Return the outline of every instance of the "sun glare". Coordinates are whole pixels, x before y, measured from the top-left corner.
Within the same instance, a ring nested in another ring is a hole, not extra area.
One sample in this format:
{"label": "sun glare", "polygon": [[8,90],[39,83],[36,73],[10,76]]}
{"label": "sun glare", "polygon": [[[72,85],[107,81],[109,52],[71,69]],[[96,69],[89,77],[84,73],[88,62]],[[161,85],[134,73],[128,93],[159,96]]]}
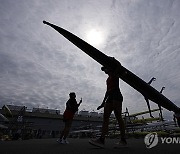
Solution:
{"label": "sun glare", "polygon": [[103,42],[103,36],[102,32],[95,29],[90,30],[87,34],[87,39],[88,43],[90,43],[92,45],[98,46],[102,44]]}

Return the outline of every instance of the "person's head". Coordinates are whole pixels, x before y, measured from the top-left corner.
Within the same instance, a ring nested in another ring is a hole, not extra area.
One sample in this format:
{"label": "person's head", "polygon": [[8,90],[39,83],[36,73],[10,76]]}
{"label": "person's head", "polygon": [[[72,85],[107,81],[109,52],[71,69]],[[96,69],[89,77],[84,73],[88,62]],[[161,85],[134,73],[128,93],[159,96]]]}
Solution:
{"label": "person's head", "polygon": [[76,98],[76,94],[73,92],[72,91],[69,95],[70,98]]}
{"label": "person's head", "polygon": [[101,70],[105,72],[106,74],[110,74],[112,71],[110,68],[106,67],[102,66],[104,67],[101,67]]}

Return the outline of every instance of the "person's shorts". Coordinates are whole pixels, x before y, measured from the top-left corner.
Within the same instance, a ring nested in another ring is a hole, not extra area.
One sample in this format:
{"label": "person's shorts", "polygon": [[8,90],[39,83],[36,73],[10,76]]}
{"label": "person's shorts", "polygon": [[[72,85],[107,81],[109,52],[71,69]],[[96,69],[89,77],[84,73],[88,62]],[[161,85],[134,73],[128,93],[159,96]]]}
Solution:
{"label": "person's shorts", "polygon": [[106,102],[117,101],[122,102],[123,101],[123,97],[119,89],[114,89],[116,90],[113,90],[108,93],[108,97]]}
{"label": "person's shorts", "polygon": [[65,111],[63,115],[63,120],[64,122],[71,121],[72,121],[74,116],[74,112],[73,112],[69,110],[65,110]]}

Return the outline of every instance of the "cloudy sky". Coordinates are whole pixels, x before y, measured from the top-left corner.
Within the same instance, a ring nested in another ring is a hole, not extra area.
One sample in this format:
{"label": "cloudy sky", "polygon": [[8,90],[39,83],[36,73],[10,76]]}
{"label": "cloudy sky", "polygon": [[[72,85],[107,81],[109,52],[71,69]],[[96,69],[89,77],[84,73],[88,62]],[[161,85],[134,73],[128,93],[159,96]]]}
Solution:
{"label": "cloudy sky", "polygon": [[[68,30],[91,44],[109,56],[114,56],[125,67],[147,82],[154,76],[158,79],[151,85],[159,91],[165,85],[164,95],[177,105],[180,106],[180,27],[179,9],[180,5],[180,0],[86,0],[12,0],[0,0],[0,83],[0,107],[5,104],[24,105],[29,108],[38,107],[64,110],[66,100],[67,101],[69,92],[76,92],[78,101],[83,97],[83,103],[80,108],[91,111],[96,109],[98,105],[102,102],[106,88],[105,81],[107,77],[104,73],[99,70],[101,66],[51,28],[41,22],[45,20],[60,26]],[[140,112],[147,109],[145,101],[142,95],[121,80],[120,81],[121,90],[124,97],[123,110],[127,107],[131,113]],[[171,113],[166,110],[164,112],[165,116],[169,118]],[[151,108],[158,108],[155,103],[151,102]]]}

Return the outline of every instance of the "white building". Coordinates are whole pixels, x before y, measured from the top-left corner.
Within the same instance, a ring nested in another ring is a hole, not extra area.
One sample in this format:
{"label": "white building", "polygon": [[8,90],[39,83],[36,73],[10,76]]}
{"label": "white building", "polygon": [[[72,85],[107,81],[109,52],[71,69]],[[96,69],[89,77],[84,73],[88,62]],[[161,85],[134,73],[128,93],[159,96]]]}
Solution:
{"label": "white building", "polygon": [[80,111],[79,112],[80,117],[81,116],[88,117],[89,115],[89,111],[82,110]]}
{"label": "white building", "polygon": [[98,117],[98,112],[92,111],[89,113],[90,118],[91,117]]}

